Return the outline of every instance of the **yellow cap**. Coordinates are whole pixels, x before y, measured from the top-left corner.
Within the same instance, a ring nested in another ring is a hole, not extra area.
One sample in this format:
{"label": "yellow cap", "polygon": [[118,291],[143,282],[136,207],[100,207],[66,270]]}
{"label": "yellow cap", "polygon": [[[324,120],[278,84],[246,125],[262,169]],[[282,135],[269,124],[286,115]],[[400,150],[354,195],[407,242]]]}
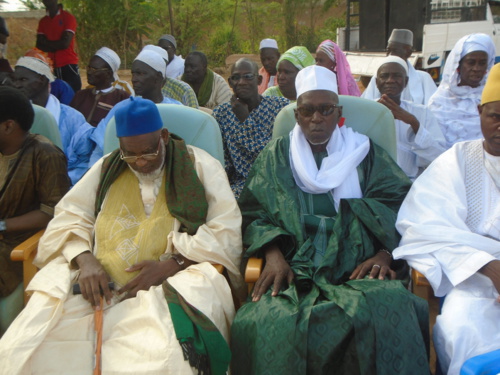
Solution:
{"label": "yellow cap", "polygon": [[500,101],[500,64],[496,64],[490,71],[484,88],[481,99],[481,105],[491,102]]}

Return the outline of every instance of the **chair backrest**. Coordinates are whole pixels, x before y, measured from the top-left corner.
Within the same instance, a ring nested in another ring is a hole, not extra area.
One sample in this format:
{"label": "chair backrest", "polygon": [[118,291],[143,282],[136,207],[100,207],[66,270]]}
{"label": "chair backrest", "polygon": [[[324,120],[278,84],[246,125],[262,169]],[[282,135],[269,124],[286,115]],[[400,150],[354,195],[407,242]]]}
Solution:
{"label": "chair backrest", "polygon": [[[157,104],[163,123],[163,127],[184,139],[187,144],[195,146],[204,150],[217,159],[218,159],[224,167],[224,157],[222,139],[219,126],[215,118],[204,112],[194,108],[173,104]],[[119,142],[116,133],[116,125],[114,116],[109,122],[106,129],[104,141],[104,154],[111,152],[119,147]]]}
{"label": "chair backrest", "polygon": [[[345,119],[345,125],[350,127],[356,131],[366,135],[376,144],[381,147],[397,162],[397,157],[396,136],[394,118],[390,110],[378,102],[352,96],[339,95],[339,103],[343,108],[342,114]],[[297,103],[291,103],[282,109],[276,117],[273,130],[273,139],[290,133],[296,122],[294,112]]]}
{"label": "chair backrest", "polygon": [[30,132],[34,134],[39,134],[44,136],[50,140],[55,145],[62,149],[62,141],[58,125],[53,115],[46,109],[40,106],[33,104],[33,108],[35,113],[34,121],[32,126]]}

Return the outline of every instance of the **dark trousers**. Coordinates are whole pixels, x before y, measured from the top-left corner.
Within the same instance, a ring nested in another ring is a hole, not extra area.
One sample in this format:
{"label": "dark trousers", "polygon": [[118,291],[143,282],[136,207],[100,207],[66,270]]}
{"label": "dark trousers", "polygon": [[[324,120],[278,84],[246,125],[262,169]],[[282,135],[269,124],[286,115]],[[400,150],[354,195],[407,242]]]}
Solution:
{"label": "dark trousers", "polygon": [[77,64],[69,64],[62,67],[56,68],[54,69],[56,77],[65,81],[71,86],[75,93],[81,89],[82,85],[81,78],[80,79],[79,69]]}

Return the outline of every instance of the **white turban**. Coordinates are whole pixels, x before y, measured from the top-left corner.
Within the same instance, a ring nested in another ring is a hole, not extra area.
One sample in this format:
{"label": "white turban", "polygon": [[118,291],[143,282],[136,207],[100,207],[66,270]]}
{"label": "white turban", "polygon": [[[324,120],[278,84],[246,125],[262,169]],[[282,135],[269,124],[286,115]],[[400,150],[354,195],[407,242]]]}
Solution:
{"label": "white turban", "polygon": [[28,57],[24,56],[26,57],[22,57],[17,61],[16,66],[23,67],[32,71],[38,74],[46,77],[50,82],[54,82],[54,77],[48,64],[37,58],[33,57]]}
{"label": "white turban", "polygon": [[121,62],[121,60],[119,56],[114,51],[107,47],[101,47],[95,54],[95,56],[97,56],[104,60],[110,67],[113,72],[113,76],[115,80],[118,80],[119,78],[117,74],[117,70],[119,69]]}
{"label": "white turban", "polygon": [[150,50],[157,53],[168,63],[169,60],[167,51],[160,47],[155,45],[147,45],[143,48],[143,52],[145,50]]}
{"label": "white turban", "polygon": [[316,90],[326,90],[338,94],[338,88],[336,75],[329,69],[316,65],[311,65],[299,71],[296,77],[295,84],[296,86],[297,98],[306,92]]}
{"label": "white turban", "polygon": [[389,63],[396,63],[402,66],[404,69],[406,73],[406,76],[408,76],[408,67],[407,62],[405,62],[401,57],[391,55],[384,58],[380,64],[377,69],[377,73],[381,66],[382,66]]}
{"label": "white turban", "polygon": [[151,50],[145,50],[143,49],[135,59],[134,61],[140,61],[148,65],[155,70],[161,73],[164,79],[166,76],[166,62],[158,53]]}

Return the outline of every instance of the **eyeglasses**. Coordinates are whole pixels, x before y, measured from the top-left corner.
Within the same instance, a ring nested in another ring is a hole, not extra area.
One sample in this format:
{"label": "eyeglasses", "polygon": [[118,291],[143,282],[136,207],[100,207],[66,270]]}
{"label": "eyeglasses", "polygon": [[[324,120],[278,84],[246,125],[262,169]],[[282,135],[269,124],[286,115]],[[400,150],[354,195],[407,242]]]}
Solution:
{"label": "eyeglasses", "polygon": [[147,154],[143,154],[139,156],[124,156],[123,152],[124,151],[120,149],[120,159],[124,161],[129,164],[132,164],[137,162],[137,160],[141,158],[147,161],[151,161],[156,159],[158,156],[160,151],[160,147],[162,138],[160,137],[158,144],[157,151],[154,153]]}
{"label": "eyeglasses", "polygon": [[89,66],[87,66],[87,73],[94,73],[102,71],[108,71],[111,69],[107,68],[96,68]]}
{"label": "eyeglasses", "polygon": [[256,77],[257,75],[249,73],[245,74],[241,74],[243,75],[237,74],[232,75],[228,78],[233,81],[238,81],[243,78],[244,80],[249,81]]}
{"label": "eyeglasses", "polygon": [[332,114],[333,114],[336,109],[340,108],[339,106],[330,104],[320,104],[322,105],[314,106],[305,106],[297,107],[297,110],[300,115],[304,117],[311,117],[313,116],[315,112],[317,112],[322,116],[328,116]]}

